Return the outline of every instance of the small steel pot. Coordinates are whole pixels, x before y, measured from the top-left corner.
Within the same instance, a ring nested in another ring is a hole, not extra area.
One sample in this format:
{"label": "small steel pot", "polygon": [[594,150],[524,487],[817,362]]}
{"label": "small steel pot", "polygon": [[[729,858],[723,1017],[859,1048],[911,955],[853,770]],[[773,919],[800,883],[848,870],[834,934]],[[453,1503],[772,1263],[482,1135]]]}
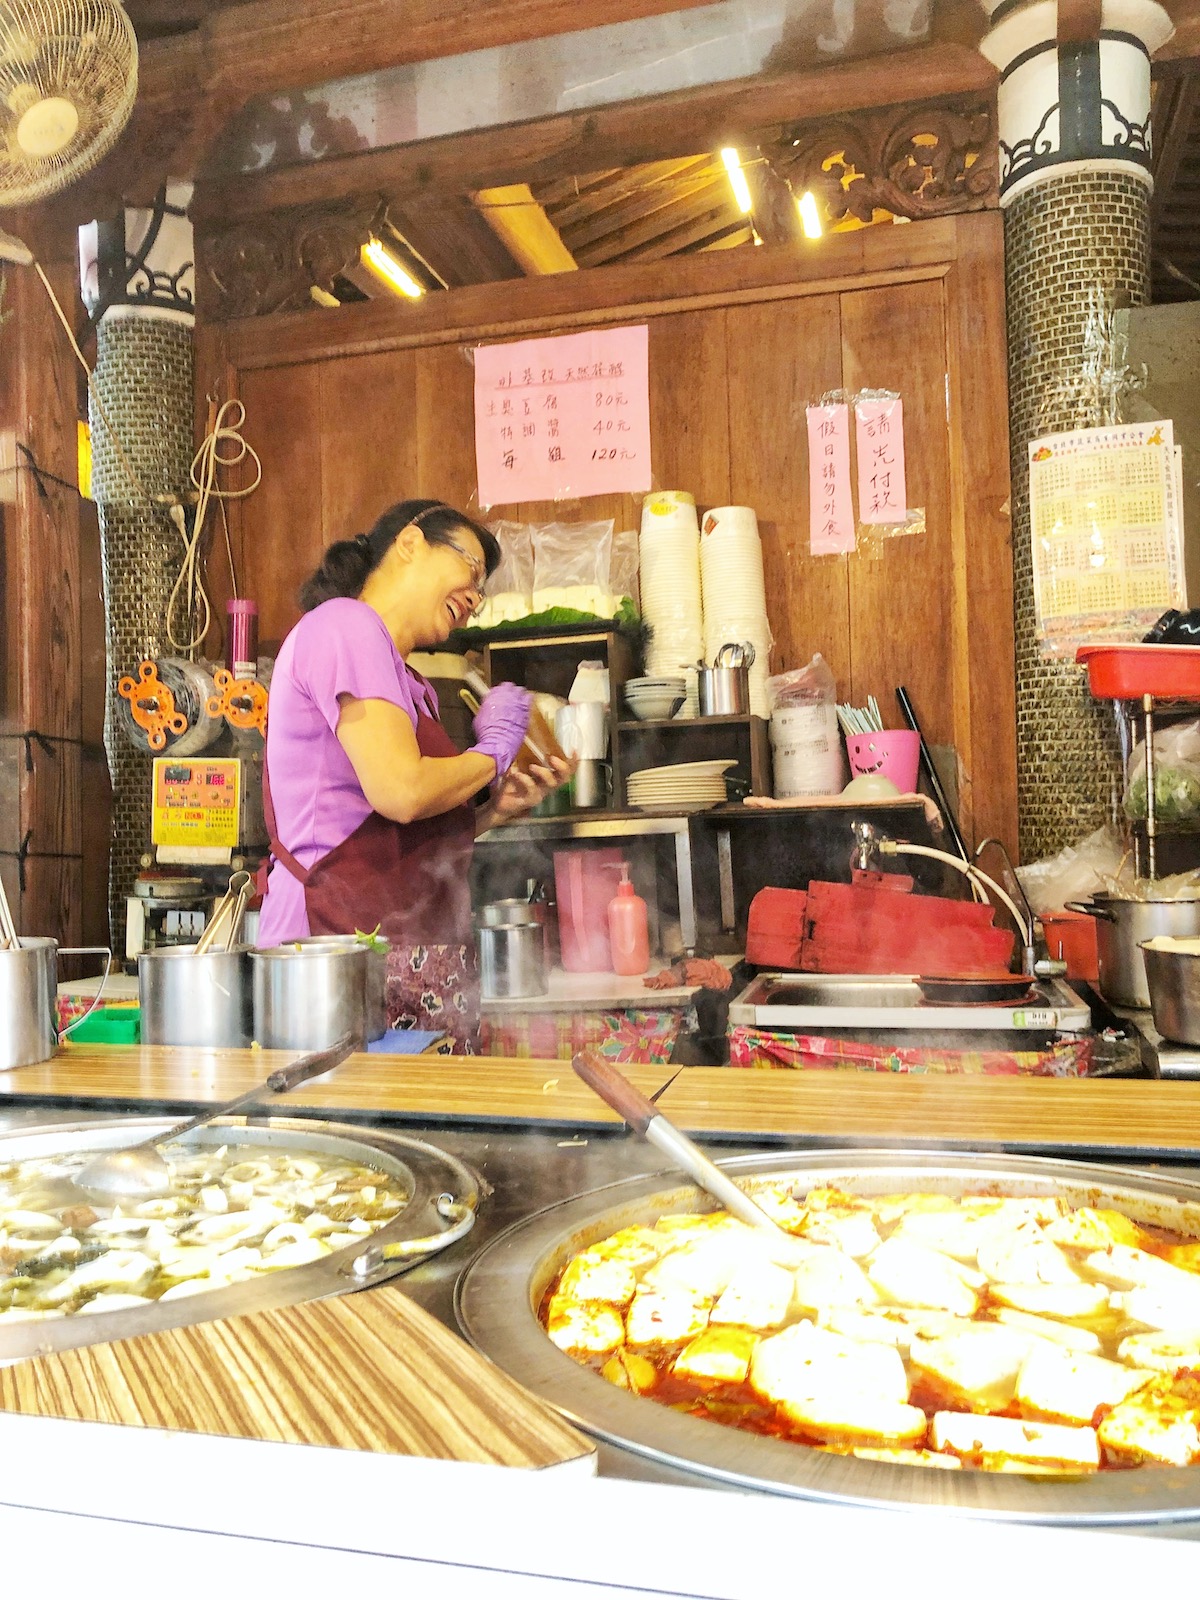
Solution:
{"label": "small steel pot", "polygon": [[484,904],[477,913],[478,920],[481,926],[501,926],[519,923],[544,924],[546,920],[546,908],[543,903],[514,898],[507,898]]}
{"label": "small steel pot", "polygon": [[24,937],[20,948],[0,950],[0,1069],[16,1068],[48,1060],[53,1055],[56,1044],[54,1014],[57,986],[57,942],[50,938]]}
{"label": "small steel pot", "polygon": [[1129,1008],[1150,1008],[1151,999],[1141,945],[1159,936],[1184,937],[1200,936],[1200,898],[1179,900],[1132,900],[1097,894],[1088,902],[1068,902],[1066,908],[1094,916],[1097,926],[1098,988],[1108,1003]]}
{"label": "small steel pot", "polygon": [[484,999],[529,998],[545,995],[548,988],[546,965],[544,928],[536,922],[521,921],[481,926],[477,929],[480,957],[481,992]]}
{"label": "small steel pot", "polygon": [[749,668],[745,664],[737,666],[701,667],[697,672],[699,712],[701,716],[732,715],[745,715],[749,709]]}
{"label": "small steel pot", "polygon": [[191,946],[172,946],[142,952],[138,958],[138,983],[142,1042],[154,1045],[240,1048],[250,1045],[254,1036],[248,947],[237,947],[229,952],[212,950],[197,954]]}
{"label": "small steel pot", "polygon": [[1151,944],[1142,944],[1141,950],[1144,961],[1155,1029],[1166,1039],[1195,1046],[1200,1044],[1200,953],[1154,949]]}
{"label": "small steel pot", "polygon": [[255,1038],[263,1048],[313,1050],[328,1047],[347,1034],[360,1044],[383,1034],[379,1016],[373,1013],[368,1023],[368,987],[371,950],[352,936],[326,936],[250,953]]}

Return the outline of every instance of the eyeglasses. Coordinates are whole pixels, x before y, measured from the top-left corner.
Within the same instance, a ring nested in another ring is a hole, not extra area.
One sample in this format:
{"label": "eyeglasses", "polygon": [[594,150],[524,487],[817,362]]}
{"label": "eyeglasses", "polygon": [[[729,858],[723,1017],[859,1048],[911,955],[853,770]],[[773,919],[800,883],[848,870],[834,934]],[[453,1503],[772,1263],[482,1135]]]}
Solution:
{"label": "eyeglasses", "polygon": [[470,571],[471,576],[470,589],[476,597],[471,616],[478,615],[485,602],[485,588],[487,580],[486,564],[474,557],[454,539],[448,535],[438,535],[432,538],[427,535],[429,542],[438,544],[450,549],[463,559]]}

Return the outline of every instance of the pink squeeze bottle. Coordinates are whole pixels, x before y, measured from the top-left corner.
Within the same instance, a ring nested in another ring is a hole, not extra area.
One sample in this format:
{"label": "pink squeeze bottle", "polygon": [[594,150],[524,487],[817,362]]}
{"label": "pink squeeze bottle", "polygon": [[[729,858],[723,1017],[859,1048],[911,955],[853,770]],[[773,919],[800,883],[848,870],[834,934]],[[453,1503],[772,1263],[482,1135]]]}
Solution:
{"label": "pink squeeze bottle", "polygon": [[633,976],[645,974],[650,966],[647,904],[636,892],[630,878],[628,863],[620,863],[621,878],[616,893],[607,908],[613,971],[620,975]]}

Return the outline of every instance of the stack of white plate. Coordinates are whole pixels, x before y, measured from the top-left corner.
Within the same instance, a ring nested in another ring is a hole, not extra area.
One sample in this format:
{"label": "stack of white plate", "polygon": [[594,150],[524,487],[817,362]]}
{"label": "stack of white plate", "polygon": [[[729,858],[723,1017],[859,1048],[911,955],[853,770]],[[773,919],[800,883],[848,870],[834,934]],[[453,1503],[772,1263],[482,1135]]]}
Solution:
{"label": "stack of white plate", "polygon": [[645,677],[628,680],[624,687],[625,700],[638,720],[668,719],[674,716],[685,696],[686,688],[684,675],[680,673],[674,676]]}
{"label": "stack of white plate", "polygon": [[[679,676],[684,667],[697,661],[703,653],[704,639],[701,592],[699,527],[693,496],[681,491],[662,491],[649,494],[643,499],[639,543],[639,577],[642,617],[651,630],[646,660],[646,672],[652,676]],[[694,671],[688,678],[688,713],[695,715],[696,682]]]}
{"label": "stack of white plate", "polygon": [[751,713],[764,717],[769,715],[766,687],[772,638],[767,615],[762,550],[755,512],[749,507],[730,506],[712,509],[704,517],[700,551],[705,632],[705,654],[710,664],[725,643],[745,642],[754,646],[755,660],[749,671]]}
{"label": "stack of white plate", "polygon": [[736,760],[729,759],[692,762],[645,770],[631,775],[627,781],[627,799],[631,807],[651,811],[689,811],[706,809],[724,802],[727,796],[724,774],[736,765]]}

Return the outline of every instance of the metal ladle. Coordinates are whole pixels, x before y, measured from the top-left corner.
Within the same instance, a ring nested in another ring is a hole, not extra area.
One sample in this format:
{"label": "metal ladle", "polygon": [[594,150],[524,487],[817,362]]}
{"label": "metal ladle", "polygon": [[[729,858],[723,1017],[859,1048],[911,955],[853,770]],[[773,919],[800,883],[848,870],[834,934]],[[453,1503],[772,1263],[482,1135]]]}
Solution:
{"label": "metal ladle", "polygon": [[737,1220],[769,1234],[771,1255],[781,1264],[796,1265],[806,1246],[785,1230],[709,1159],[696,1144],[662,1114],[614,1065],[590,1049],[573,1056],[572,1066],[577,1075],[637,1133],[723,1205]]}
{"label": "metal ladle", "polygon": [[193,955],[203,955],[211,950],[224,923],[228,918],[229,926],[224,946],[225,953],[229,953],[232,949],[240,929],[246,905],[253,891],[253,879],[250,873],[241,870],[231,875],[227,892],[215,909],[193,951]]}
{"label": "metal ladle", "polygon": [[163,1133],[126,1148],[100,1152],[89,1160],[74,1177],[74,1186],[90,1196],[113,1201],[146,1199],[169,1191],[172,1171],[157,1148],[213,1121],[260,1102],[267,1095],[281,1095],[340,1064],[356,1049],[357,1040],[347,1035],[330,1048],[303,1056],[292,1064],[273,1071],[263,1083],[227,1103],[215,1106]]}

